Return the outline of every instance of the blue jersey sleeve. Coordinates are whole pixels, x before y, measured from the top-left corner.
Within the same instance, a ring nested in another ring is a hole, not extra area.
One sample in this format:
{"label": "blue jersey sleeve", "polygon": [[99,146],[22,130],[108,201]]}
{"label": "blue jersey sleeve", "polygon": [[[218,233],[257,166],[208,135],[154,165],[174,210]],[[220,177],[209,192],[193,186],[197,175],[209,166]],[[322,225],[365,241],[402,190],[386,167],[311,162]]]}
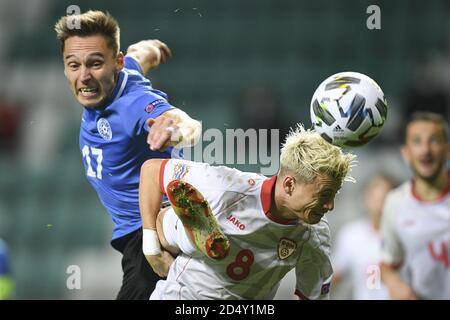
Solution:
{"label": "blue jersey sleeve", "polygon": [[149,128],[146,122],[150,117],[154,119],[169,110],[174,108],[164,97],[159,95],[154,92],[150,92],[150,93],[143,95],[131,102],[124,114],[124,121],[127,134],[131,137],[149,133]]}
{"label": "blue jersey sleeve", "polygon": [[6,247],[0,240],[0,276],[3,275],[5,275],[9,273],[8,257],[7,254]]}
{"label": "blue jersey sleeve", "polygon": [[125,56],[125,61],[124,59],[125,64],[125,68],[137,71],[142,75],[144,75],[143,72],[143,71],[140,65],[135,59],[130,56]]}

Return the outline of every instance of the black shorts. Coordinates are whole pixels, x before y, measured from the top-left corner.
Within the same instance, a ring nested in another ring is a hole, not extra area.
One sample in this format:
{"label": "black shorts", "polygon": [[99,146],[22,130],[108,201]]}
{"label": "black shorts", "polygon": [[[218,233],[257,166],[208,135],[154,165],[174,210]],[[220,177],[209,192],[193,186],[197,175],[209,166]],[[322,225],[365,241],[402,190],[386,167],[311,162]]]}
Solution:
{"label": "black shorts", "polygon": [[123,254],[122,261],[123,278],[121,287],[116,299],[121,300],[148,300],[156,285],[157,281],[163,279],[156,274],[148,263],[142,250],[142,228],[139,229],[118,239],[112,240],[111,245]]}

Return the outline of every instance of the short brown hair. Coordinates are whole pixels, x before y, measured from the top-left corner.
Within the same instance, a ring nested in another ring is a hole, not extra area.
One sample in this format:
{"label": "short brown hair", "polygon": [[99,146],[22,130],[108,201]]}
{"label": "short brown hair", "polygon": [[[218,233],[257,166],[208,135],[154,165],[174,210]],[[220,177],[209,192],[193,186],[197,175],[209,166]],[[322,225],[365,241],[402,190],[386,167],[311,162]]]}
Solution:
{"label": "short brown hair", "polygon": [[[61,50],[64,51],[65,40],[71,37],[76,36],[85,37],[95,35],[102,35],[106,38],[107,46],[113,50],[114,56],[117,55],[120,49],[120,29],[118,23],[115,18],[111,16],[108,12],[96,11],[90,10],[79,15],[62,16],[55,25],[55,30],[57,34],[57,38],[61,41]],[[74,21],[79,22],[79,28],[75,28],[71,24],[69,19],[74,19]]]}
{"label": "short brown hair", "polygon": [[446,142],[450,141],[449,140],[449,129],[448,124],[442,115],[435,113],[427,111],[419,111],[411,114],[411,115],[407,121],[406,124],[404,131],[404,140],[402,141],[406,142],[406,139],[407,129],[410,124],[417,121],[423,121],[432,122],[438,124],[442,129],[443,136]]}

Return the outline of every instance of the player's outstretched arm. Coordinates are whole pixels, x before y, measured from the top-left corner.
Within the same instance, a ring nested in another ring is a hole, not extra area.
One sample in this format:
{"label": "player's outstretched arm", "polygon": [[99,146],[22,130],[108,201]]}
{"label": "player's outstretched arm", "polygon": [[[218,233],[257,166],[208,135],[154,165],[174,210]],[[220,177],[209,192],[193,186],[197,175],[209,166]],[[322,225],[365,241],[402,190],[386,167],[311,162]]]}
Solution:
{"label": "player's outstretched arm", "polygon": [[383,263],[380,264],[381,276],[382,280],[388,288],[391,299],[396,300],[416,300],[417,298],[412,288],[402,280],[399,274],[397,268],[393,266]]}
{"label": "player's outstretched arm", "polygon": [[150,128],[147,140],[147,142],[152,150],[164,150],[168,147],[171,146],[179,148],[191,146],[196,144],[200,138],[201,132],[201,123],[198,121],[193,119],[185,112],[176,108],[166,112],[154,119],[148,119],[147,122]]}
{"label": "player's outstretched arm", "polygon": [[164,43],[158,40],[143,40],[129,46],[127,50],[127,55],[133,57],[140,65],[143,71],[143,74],[146,75],[149,71],[166,62],[172,55],[170,48]]}
{"label": "player's outstretched arm", "polygon": [[167,251],[161,250],[161,245],[158,237],[157,228],[157,218],[160,211],[163,195],[160,188],[159,175],[160,170],[163,160],[159,159],[153,159],[145,162],[141,169],[139,192],[139,204],[142,221],[143,235],[143,251],[147,260],[153,269],[159,276],[163,277],[167,276],[169,268],[174,259]]}

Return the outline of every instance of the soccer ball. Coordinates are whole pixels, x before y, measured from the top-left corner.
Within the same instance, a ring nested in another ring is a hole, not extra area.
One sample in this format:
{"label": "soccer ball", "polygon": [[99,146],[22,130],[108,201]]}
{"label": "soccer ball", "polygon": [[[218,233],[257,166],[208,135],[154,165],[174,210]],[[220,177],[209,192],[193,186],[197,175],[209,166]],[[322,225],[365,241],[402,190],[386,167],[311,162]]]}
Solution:
{"label": "soccer ball", "polygon": [[314,128],[324,139],[333,144],[342,147],[355,147],[364,145],[370,141],[379,134],[385,122],[387,114],[387,103],[383,92],[374,80],[363,74],[355,72],[342,72],[333,75],[324,80],[316,90],[312,98],[310,108],[311,120]]}

